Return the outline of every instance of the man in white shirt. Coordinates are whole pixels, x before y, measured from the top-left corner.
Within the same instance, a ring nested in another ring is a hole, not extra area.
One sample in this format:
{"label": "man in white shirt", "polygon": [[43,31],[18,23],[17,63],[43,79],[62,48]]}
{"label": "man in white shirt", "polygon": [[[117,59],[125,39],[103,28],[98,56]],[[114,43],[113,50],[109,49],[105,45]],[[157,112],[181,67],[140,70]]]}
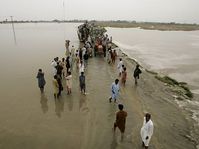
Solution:
{"label": "man in white shirt", "polygon": [[57,58],[54,58],[54,59],[51,64],[53,73],[53,76],[57,75],[57,68],[56,70],[57,64]]}
{"label": "man in white shirt", "polygon": [[85,69],[83,61],[81,59],[79,66],[79,74],[80,76],[83,71],[84,73],[84,69]]}
{"label": "man in white shirt", "polygon": [[84,46],[82,49],[82,56],[84,57],[86,50],[86,48]]}
{"label": "man in white shirt", "polygon": [[146,113],[144,119],[143,125],[141,129],[141,135],[143,147],[145,147],[145,149],[148,149],[149,143],[151,138],[153,134],[153,128],[154,130],[153,122],[151,120],[151,115],[148,113]]}
{"label": "man in white shirt", "polygon": [[117,64],[117,67],[119,71],[119,78],[121,76],[123,69],[122,65],[124,65],[121,57],[119,60],[118,66]]}

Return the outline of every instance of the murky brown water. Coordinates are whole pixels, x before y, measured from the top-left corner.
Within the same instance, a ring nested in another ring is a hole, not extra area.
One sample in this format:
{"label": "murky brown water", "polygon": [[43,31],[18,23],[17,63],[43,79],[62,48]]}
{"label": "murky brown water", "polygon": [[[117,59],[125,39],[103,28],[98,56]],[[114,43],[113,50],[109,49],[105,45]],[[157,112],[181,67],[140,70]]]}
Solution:
{"label": "murky brown water", "polygon": [[[54,100],[52,86],[52,70],[50,64],[52,59],[57,56],[64,57],[64,40],[69,39],[77,48],[78,42],[76,31],[77,24],[15,24],[17,41],[16,47],[14,43],[11,25],[0,25],[0,69],[0,128],[0,148],[5,149],[52,149],[56,148],[63,149],[125,149],[140,148],[140,137],[139,132],[142,124],[143,116],[143,109],[141,101],[142,97],[138,95],[138,90],[132,85],[133,81],[130,74],[132,70],[128,70],[129,75],[126,88],[121,88],[120,102],[125,105],[125,109],[129,114],[127,118],[125,138],[124,142],[120,142],[120,134],[118,130],[114,136],[112,130],[115,114],[117,110],[117,105],[112,103],[108,104],[108,98],[110,95],[110,85],[117,76],[116,70],[116,66],[111,66],[107,65],[106,61],[101,57],[89,60],[88,68],[86,71],[86,78],[88,95],[86,96],[80,94],[78,86],[78,72],[74,69],[73,74],[73,84],[72,95],[68,96],[65,90],[59,100]],[[157,121],[163,116],[153,113],[154,116],[156,128],[160,128],[161,131],[157,131],[152,140],[150,148],[154,149],[174,147],[180,145],[173,142],[176,135],[168,134],[166,132],[175,128],[169,129],[170,125],[165,124],[165,121]],[[36,76],[38,68],[42,68],[45,73],[45,77],[47,82],[45,89],[45,94],[41,96],[37,84]],[[164,115],[166,110],[156,109],[156,102],[151,97],[147,102],[151,103],[151,111],[161,111]],[[187,146],[193,148],[193,144],[188,140],[182,143]],[[145,86],[147,79],[140,79],[140,86]],[[172,104],[167,107],[172,108],[175,114],[179,111]],[[175,117],[168,116],[165,120],[175,119]],[[184,140],[183,136],[178,136],[178,140]],[[162,131],[167,134],[164,137]],[[158,95],[156,100],[160,100]]]}
{"label": "murky brown water", "polygon": [[[114,138],[112,131],[113,123],[115,120],[115,113],[117,110],[117,105],[108,103],[108,98],[110,95],[110,85],[115,78],[114,77],[116,67],[106,69],[109,67],[104,59],[100,58],[96,60],[92,60],[88,63],[92,63],[86,71],[88,96],[80,95],[78,84],[78,72],[74,69],[73,74],[73,87],[71,96],[66,95],[66,91],[64,91],[60,100],[54,100],[53,96],[52,79],[52,70],[50,65],[53,58],[57,56],[64,57],[64,39],[70,39],[73,44],[77,47],[79,43],[78,42],[76,31],[77,24],[47,24],[15,24],[17,41],[17,45],[14,45],[12,30],[11,25],[0,25],[0,64],[1,68],[0,75],[0,123],[0,148],[13,149],[21,148],[36,149],[64,148],[71,149],[91,149],[96,148],[105,149],[109,148],[114,149],[119,148],[123,148],[127,149],[132,147],[132,116],[128,117],[126,140],[122,145],[119,140],[119,132]],[[38,68],[42,68],[45,73],[45,77],[47,82],[45,89],[45,94],[41,96],[37,84],[36,76]],[[137,144],[135,145],[139,146],[139,135],[136,135]],[[141,127],[142,121],[133,126]],[[131,113],[131,103],[128,107]],[[136,130],[139,134],[139,129]]]}
{"label": "murky brown water", "polygon": [[[177,103],[182,107],[190,112],[195,122],[195,126],[199,128],[199,31],[166,31],[146,30],[131,28],[107,28],[109,35],[113,36],[113,41],[130,57],[135,59],[145,67],[151,70],[156,71],[168,75],[177,80],[187,82],[189,87],[194,94],[194,98],[193,101],[178,101]],[[198,132],[199,133],[198,129],[194,129]]]}
{"label": "murky brown water", "polygon": [[177,80],[187,82],[191,86],[193,91],[194,92],[199,94],[199,49],[199,31],[165,31],[147,30],[128,28],[124,29],[120,28],[107,28],[109,34],[113,36],[113,40],[131,57],[137,59],[141,64],[150,69],[169,75]]}

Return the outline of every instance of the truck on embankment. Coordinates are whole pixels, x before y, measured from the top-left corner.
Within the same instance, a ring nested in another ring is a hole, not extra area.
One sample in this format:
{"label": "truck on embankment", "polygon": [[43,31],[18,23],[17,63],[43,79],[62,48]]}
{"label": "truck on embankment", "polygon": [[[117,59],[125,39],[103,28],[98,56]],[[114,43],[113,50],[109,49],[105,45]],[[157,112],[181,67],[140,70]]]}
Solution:
{"label": "truck on embankment", "polygon": [[96,25],[93,23],[89,23],[87,22],[78,26],[78,32],[77,30],[78,37],[80,41],[80,42],[84,42],[84,43],[88,41],[90,41],[94,51],[94,56],[97,56],[97,54],[99,55],[103,54],[105,57],[106,53],[104,52],[105,50],[103,49],[102,42],[102,37],[103,39],[105,32],[106,34],[106,29]]}

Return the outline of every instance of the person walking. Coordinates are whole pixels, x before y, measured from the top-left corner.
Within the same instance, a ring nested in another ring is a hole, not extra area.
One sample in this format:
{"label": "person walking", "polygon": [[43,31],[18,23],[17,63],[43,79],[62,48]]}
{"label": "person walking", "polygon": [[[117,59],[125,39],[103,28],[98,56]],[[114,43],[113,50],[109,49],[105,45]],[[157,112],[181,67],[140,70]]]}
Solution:
{"label": "person walking", "polygon": [[54,59],[51,64],[53,73],[53,75],[54,77],[57,73],[57,68],[56,70],[57,64],[57,58],[54,58]]}
{"label": "person walking", "polygon": [[68,56],[70,52],[69,48],[70,44],[70,40],[65,40],[65,46],[66,50],[65,55]]}
{"label": "person walking", "polygon": [[58,88],[58,95],[57,93],[58,99],[61,95],[62,90],[63,92],[63,87],[62,83],[61,78],[60,76],[57,76]]}
{"label": "person walking", "polygon": [[79,76],[80,88],[81,93],[86,94],[85,89],[86,89],[85,78],[84,72],[81,72],[81,75]]}
{"label": "person walking", "polygon": [[135,70],[134,71],[134,76],[136,86],[137,84],[137,79],[139,79],[139,76],[142,72],[140,69],[138,64],[137,63]]}
{"label": "person walking", "polygon": [[44,91],[44,87],[46,83],[44,76],[44,72],[43,74],[42,69],[39,69],[36,77],[38,80],[38,85],[42,94]]}
{"label": "person walking", "polygon": [[69,71],[67,76],[65,77],[66,81],[67,94],[69,94],[67,95],[71,94],[72,82],[72,75],[70,71]]}
{"label": "person walking", "polygon": [[111,60],[112,50],[108,50],[107,59],[108,64],[111,64]]}
{"label": "person walking", "polygon": [[57,68],[57,77],[61,78],[62,80],[62,72],[63,70],[62,63],[63,62],[59,61],[56,68]]}
{"label": "person walking", "polygon": [[117,55],[116,50],[113,50],[112,55],[111,53],[112,64],[115,64],[115,62]]}
{"label": "person walking", "polygon": [[60,64],[61,64],[62,68],[63,68],[62,73],[63,79],[67,73],[66,72],[66,67],[65,58],[62,58],[62,60]]}
{"label": "person walking", "polygon": [[119,61],[118,65],[117,66],[117,67],[119,71],[119,77],[120,77],[123,70],[123,66],[124,64],[122,60],[122,58],[120,58]]}
{"label": "person walking", "polygon": [[74,45],[72,45],[71,52],[72,57],[76,56],[75,55],[75,49]]}
{"label": "person walking", "polygon": [[70,64],[70,58],[71,57],[67,56],[66,61],[66,72],[68,73],[69,72],[71,67]]}
{"label": "person walking", "polygon": [[84,55],[84,63],[85,67],[87,67],[88,61],[89,56],[87,50]]}
{"label": "person walking", "polygon": [[79,50],[79,55],[80,61],[83,60],[83,52],[81,48]]}
{"label": "person walking", "polygon": [[85,69],[83,61],[81,59],[79,66],[79,74],[81,75],[82,72],[84,72],[84,68]]}
{"label": "person walking", "polygon": [[121,133],[121,141],[123,141],[125,129],[126,118],[127,116],[127,112],[123,110],[124,106],[121,104],[118,105],[119,110],[116,114],[116,120],[114,124],[114,134],[115,132],[117,127],[118,127]]}
{"label": "person walking", "polygon": [[125,86],[126,81],[127,77],[127,74],[126,67],[124,67],[121,75],[121,84]]}
{"label": "person walking", "polygon": [[54,97],[55,99],[58,98],[59,86],[58,82],[57,81],[57,75],[55,75],[52,81],[54,90]]}
{"label": "person walking", "polygon": [[153,134],[153,130],[154,128],[153,123],[151,119],[151,115],[148,113],[146,113],[144,119],[143,125],[141,129],[142,146],[146,149],[148,149],[149,143],[151,138]]}
{"label": "person walking", "polygon": [[76,52],[75,59],[76,67],[78,70],[79,67],[80,59],[78,54]]}
{"label": "person walking", "polygon": [[112,83],[111,88],[111,94],[112,94],[110,98],[109,99],[110,104],[112,99],[113,99],[115,103],[117,99],[119,94],[119,80],[117,79],[116,78],[115,82]]}

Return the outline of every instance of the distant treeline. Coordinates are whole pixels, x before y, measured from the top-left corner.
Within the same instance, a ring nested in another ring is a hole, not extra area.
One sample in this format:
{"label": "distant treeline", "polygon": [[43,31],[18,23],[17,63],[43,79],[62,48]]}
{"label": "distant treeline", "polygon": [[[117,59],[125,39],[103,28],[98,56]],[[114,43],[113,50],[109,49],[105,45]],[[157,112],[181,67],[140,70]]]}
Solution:
{"label": "distant treeline", "polygon": [[[87,20],[60,20],[54,19],[56,20],[24,20],[26,21],[22,20],[14,20],[13,23],[68,23],[72,22],[77,23],[82,23],[86,21]],[[1,24],[12,23],[12,21],[8,20],[10,21],[7,20],[3,20],[5,21],[0,21]]]}
{"label": "distant treeline", "polygon": [[[199,30],[199,24],[192,24],[178,23],[172,22],[168,23],[154,22],[145,22],[127,21],[123,20],[111,21],[102,21],[93,20],[89,21],[94,23],[97,25],[104,27],[108,27],[125,28],[138,28],[150,30],[154,30],[169,31],[188,31]],[[39,20],[35,21],[31,20],[26,21],[22,20],[15,20],[12,22],[17,23],[83,23],[87,21],[88,20],[59,20],[56,19],[52,20],[48,20],[50,21],[43,20]],[[12,23],[10,20],[3,20],[5,21],[0,21],[1,24]]]}

